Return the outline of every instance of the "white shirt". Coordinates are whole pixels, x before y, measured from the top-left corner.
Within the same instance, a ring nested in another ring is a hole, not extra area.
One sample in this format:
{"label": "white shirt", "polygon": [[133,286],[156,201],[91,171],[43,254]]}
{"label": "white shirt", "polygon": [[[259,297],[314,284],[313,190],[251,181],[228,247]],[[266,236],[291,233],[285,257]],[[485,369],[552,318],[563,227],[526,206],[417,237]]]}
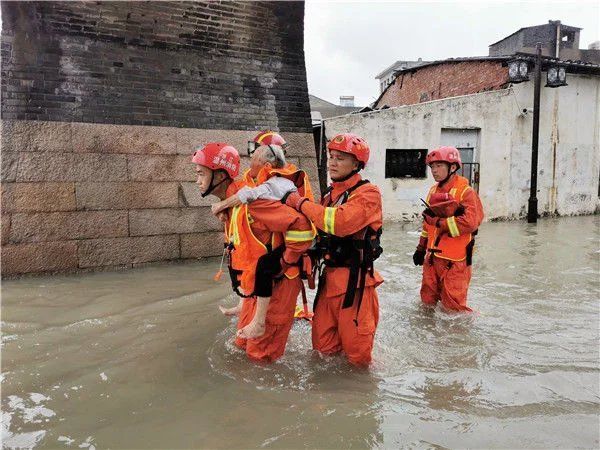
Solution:
{"label": "white shirt", "polygon": [[288,192],[297,190],[297,189],[293,182],[283,177],[274,176],[257,187],[251,188],[246,186],[240,189],[237,193],[240,200],[243,204],[250,203],[258,199],[269,200],[280,200]]}

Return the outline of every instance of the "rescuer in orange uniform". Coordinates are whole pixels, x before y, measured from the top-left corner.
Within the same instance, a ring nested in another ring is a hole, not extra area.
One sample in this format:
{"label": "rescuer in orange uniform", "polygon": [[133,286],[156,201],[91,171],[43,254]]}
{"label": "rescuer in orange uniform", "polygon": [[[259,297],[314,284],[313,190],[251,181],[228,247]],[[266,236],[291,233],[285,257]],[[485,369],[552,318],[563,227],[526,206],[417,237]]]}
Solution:
{"label": "rescuer in orange uniform", "polygon": [[[273,131],[266,130],[258,133],[253,140],[248,142],[248,154],[251,158],[250,168],[246,171],[238,184],[240,188],[235,194],[211,206],[212,212],[217,215],[227,209],[251,202],[257,199],[278,200],[287,192],[291,190],[296,190],[312,200],[313,196],[308,176],[303,170],[299,170],[295,165],[285,162],[285,149],[288,145],[281,135]],[[270,271],[264,267],[266,256],[258,260],[256,282],[261,286],[259,290],[261,295],[257,295],[257,305],[253,316],[248,312],[249,304],[241,301],[235,308],[220,307],[222,312],[226,315],[241,314],[240,322],[244,324],[237,333],[241,337],[256,337],[263,327],[257,327],[257,323],[264,323],[266,307],[269,301]],[[299,309],[295,315],[299,318],[309,318],[313,315],[308,310],[305,292],[303,288],[303,295],[304,309]],[[275,167],[273,163],[278,158],[284,167]],[[265,157],[274,161],[269,163]]]}
{"label": "rescuer in orange uniform", "polygon": [[423,265],[423,274],[421,292],[421,298],[424,305],[433,306],[440,300],[445,309],[456,311],[472,311],[467,305],[467,294],[472,272],[471,264],[475,236],[484,216],[482,205],[478,195],[469,185],[468,180],[456,173],[461,167],[460,153],[453,147],[442,147],[429,152],[426,159],[436,183],[430,190],[427,197],[427,208],[423,214],[423,229],[419,243],[413,257],[414,265]]}
{"label": "rescuer in orange uniform", "polygon": [[370,151],[367,143],[357,135],[345,133],[334,137],[328,144],[329,155],[328,169],[332,184],[322,195],[321,204],[317,204],[295,192],[290,193],[282,200],[308,217],[319,230],[315,251],[318,264],[322,270],[315,300],[312,333],[313,348],[325,354],[344,352],[349,362],[358,366],[365,366],[370,363],[374,338],[379,316],[378,296],[375,289],[384,281],[373,267],[373,262],[382,252],[379,242],[382,224],[382,206],[381,195],[377,187],[362,178],[358,173],[368,161]]}
{"label": "rescuer in orange uniform", "polygon": [[[239,330],[251,322],[257,307],[255,296],[256,264],[262,256],[268,256],[270,263],[265,266],[276,280],[272,288],[272,297],[267,309],[263,332],[257,338],[245,339],[237,338],[235,344],[245,349],[248,356],[256,360],[273,361],[283,354],[293,319],[296,302],[301,286],[298,264],[301,256],[310,245],[315,234],[313,227],[305,217],[277,201],[257,200],[250,204],[237,206],[229,211],[226,226],[227,249],[229,253],[229,267],[234,289],[245,298],[238,325]],[[199,186],[203,196],[211,193],[222,200],[236,192],[244,183],[234,183],[233,179],[239,171],[239,155],[233,147],[223,143],[212,143],[195,152],[192,160],[196,165]],[[257,160],[264,160],[262,167],[270,166],[275,170],[285,162],[280,158],[270,159],[261,151],[257,156]]]}

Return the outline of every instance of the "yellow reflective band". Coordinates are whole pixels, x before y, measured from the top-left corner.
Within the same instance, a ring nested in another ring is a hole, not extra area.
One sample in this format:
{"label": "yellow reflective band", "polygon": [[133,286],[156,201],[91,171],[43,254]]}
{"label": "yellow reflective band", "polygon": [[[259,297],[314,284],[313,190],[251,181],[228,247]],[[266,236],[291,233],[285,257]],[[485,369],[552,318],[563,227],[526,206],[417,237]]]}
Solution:
{"label": "yellow reflective band", "polygon": [[452,188],[451,190],[450,188],[449,194],[454,198],[456,197],[456,193],[457,189],[456,188]]}
{"label": "yellow reflective band", "polygon": [[421,237],[427,238],[428,237],[428,233],[427,232],[423,230],[421,233]]}
{"label": "yellow reflective band", "polygon": [[239,245],[240,241],[239,229],[238,228],[238,217],[241,207],[237,206],[233,208],[231,222],[233,234],[233,242],[235,246]]}
{"label": "yellow reflective band", "polygon": [[470,189],[471,189],[468,185],[462,192],[460,198],[461,202],[463,198],[465,193]]}
{"label": "yellow reflective band", "polygon": [[299,242],[312,241],[315,236],[312,230],[304,231],[298,231],[292,230],[285,233],[285,240],[292,242]]}
{"label": "yellow reflective band", "polygon": [[274,132],[269,132],[264,134],[258,139],[258,143],[261,143],[262,145],[262,142],[266,137],[271,136],[275,134]]}
{"label": "yellow reflective band", "polygon": [[329,234],[334,234],[335,212],[336,208],[332,207],[327,207],[325,208],[324,219],[324,231]]}
{"label": "yellow reflective band", "polygon": [[450,216],[452,217],[447,218],[447,222],[451,237],[456,237],[460,235],[454,216]]}
{"label": "yellow reflective band", "polygon": [[431,195],[435,192],[436,188],[437,185],[434,185],[429,191],[426,198],[426,202],[429,203]]}

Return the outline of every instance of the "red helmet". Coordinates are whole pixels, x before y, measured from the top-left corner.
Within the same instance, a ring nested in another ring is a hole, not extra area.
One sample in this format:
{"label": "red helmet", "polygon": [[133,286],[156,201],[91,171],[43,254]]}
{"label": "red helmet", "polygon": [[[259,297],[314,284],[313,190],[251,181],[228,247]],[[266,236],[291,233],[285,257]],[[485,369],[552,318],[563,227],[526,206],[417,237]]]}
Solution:
{"label": "red helmet", "polygon": [[370,152],[369,146],[365,140],[357,135],[350,133],[343,133],[335,136],[328,144],[328,150],[336,150],[354,155],[359,162],[366,164],[369,158]]}
{"label": "red helmet", "polygon": [[286,142],[281,135],[276,132],[268,130],[263,131],[259,132],[253,140],[248,142],[248,154],[251,155],[259,146],[264,145],[276,145],[282,147],[284,150],[287,146]]}
{"label": "red helmet", "polygon": [[426,160],[426,164],[429,165],[434,162],[445,162],[451,164],[457,164],[460,169],[462,164],[459,151],[453,147],[445,146],[430,151],[427,155]]}
{"label": "red helmet", "polygon": [[238,151],[231,145],[224,143],[208,143],[203,147],[196,150],[192,158],[193,163],[204,166],[212,170],[224,170],[233,179],[239,174],[240,158]]}

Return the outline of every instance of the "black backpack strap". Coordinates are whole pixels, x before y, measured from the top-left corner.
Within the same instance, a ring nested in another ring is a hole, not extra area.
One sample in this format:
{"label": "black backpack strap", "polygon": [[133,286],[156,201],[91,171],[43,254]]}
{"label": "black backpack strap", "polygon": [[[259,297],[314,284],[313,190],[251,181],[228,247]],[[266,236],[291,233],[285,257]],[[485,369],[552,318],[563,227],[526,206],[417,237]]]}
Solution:
{"label": "black backpack strap", "polygon": [[355,190],[360,187],[366,184],[370,183],[370,181],[365,179],[358,181],[354,186],[353,186],[346,191],[349,195],[350,194]]}
{"label": "black backpack strap", "polygon": [[331,185],[327,187],[323,193],[322,191],[321,198],[321,203],[327,195],[333,190],[333,186]]}
{"label": "black backpack strap", "polygon": [[354,254],[351,260],[351,263],[349,269],[349,275],[346,292],[342,306],[342,309],[348,308],[352,306],[354,302],[356,291],[357,284],[359,280],[359,274],[364,271],[361,266],[360,255],[360,250],[354,248]]}

